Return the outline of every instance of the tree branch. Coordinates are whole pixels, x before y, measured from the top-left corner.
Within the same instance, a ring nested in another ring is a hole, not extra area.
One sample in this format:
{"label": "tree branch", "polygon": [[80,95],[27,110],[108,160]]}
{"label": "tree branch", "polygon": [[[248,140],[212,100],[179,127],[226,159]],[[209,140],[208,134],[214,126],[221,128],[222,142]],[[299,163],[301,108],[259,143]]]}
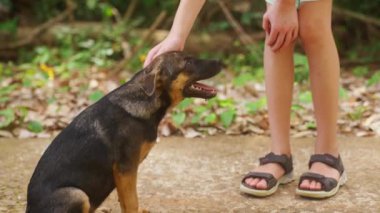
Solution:
{"label": "tree branch", "polygon": [[337,7],[334,7],[333,9],[333,13],[338,14],[336,15],[346,16],[350,18],[353,18],[366,23],[369,24],[374,25],[380,27],[380,19],[375,18],[367,15],[355,12],[345,9]]}
{"label": "tree branch", "polygon": [[255,44],[255,41],[246,33],[242,27],[235,19],[223,1],[217,1],[217,2],[225,16],[227,20],[234,29],[236,33],[237,33],[240,41],[245,45],[250,45]]}
{"label": "tree branch", "polygon": [[166,17],[167,13],[166,11],[161,11],[161,12],[157,17],[156,19],[149,28],[148,30],[143,36],[140,43],[133,48],[132,49],[130,54],[121,61],[112,69],[116,74],[120,72],[132,57],[142,48],[143,44],[149,40],[154,33],[155,30],[159,27]]}
{"label": "tree branch", "polygon": [[76,4],[71,0],[67,0],[66,3],[67,7],[65,11],[59,15],[42,24],[37,27],[25,38],[12,43],[5,44],[0,46],[0,50],[6,50],[18,48],[24,46],[25,46],[31,43],[39,36],[45,31],[57,23],[62,21],[66,18],[70,16],[75,9],[76,8]]}
{"label": "tree branch", "polygon": [[129,5],[126,11],[123,19],[125,20],[123,21],[128,21],[133,14],[137,5],[138,1],[139,0],[132,0]]}

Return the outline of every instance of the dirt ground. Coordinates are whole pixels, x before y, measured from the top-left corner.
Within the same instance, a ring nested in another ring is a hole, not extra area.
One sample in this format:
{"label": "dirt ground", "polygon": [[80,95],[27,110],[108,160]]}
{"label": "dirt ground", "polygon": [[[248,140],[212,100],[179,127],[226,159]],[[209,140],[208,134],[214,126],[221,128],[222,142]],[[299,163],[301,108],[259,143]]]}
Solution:
{"label": "dirt ground", "polygon": [[[264,137],[242,136],[236,137],[226,136],[205,137],[207,138],[188,139],[176,137],[162,138],[149,155],[140,168],[138,186],[140,206],[153,212],[351,212],[380,212],[380,184],[378,180],[380,176],[380,138],[355,138],[341,137],[341,155],[348,174],[348,181],[335,197],[325,200],[312,200],[301,198],[295,195],[296,181],[280,188],[275,195],[267,198],[256,198],[243,195],[239,191],[240,180],[244,174],[257,165],[257,159],[268,151],[267,145],[270,139]],[[43,139],[26,139],[22,140],[6,139],[0,139],[0,213],[7,212],[12,213],[25,212],[27,183],[39,158],[51,140]],[[295,171],[297,177],[307,169],[307,163],[309,156],[312,151],[314,138],[293,139],[292,142]],[[103,204],[103,209],[112,212],[120,212],[115,191]]]}

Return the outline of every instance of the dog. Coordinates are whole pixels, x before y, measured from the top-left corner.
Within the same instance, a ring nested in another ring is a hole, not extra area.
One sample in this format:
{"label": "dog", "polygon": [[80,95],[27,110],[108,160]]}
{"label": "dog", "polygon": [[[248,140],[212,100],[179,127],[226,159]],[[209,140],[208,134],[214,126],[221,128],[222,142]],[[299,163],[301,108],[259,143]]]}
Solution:
{"label": "dog", "polygon": [[117,88],[83,111],[64,129],[57,136],[48,147],[37,164],[28,186],[26,213],[33,213],[83,213],[94,212],[116,187],[122,213],[123,212],[138,212],[138,198],[136,189],[138,166],[146,157],[156,141],[158,126],[166,113],[186,97],[193,97],[207,99],[216,96],[216,89],[197,81],[213,77],[222,70],[222,63],[216,60],[204,60],[195,58],[180,52],[170,52],[159,56],[148,66],[135,74],[131,80]]}

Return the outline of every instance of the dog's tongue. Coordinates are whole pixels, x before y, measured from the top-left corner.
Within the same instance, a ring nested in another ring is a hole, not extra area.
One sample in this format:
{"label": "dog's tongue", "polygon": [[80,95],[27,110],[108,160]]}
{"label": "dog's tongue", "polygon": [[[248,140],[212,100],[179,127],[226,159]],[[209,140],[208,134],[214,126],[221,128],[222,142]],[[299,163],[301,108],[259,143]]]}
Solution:
{"label": "dog's tongue", "polygon": [[193,87],[201,89],[207,91],[211,91],[209,92],[215,91],[215,88],[209,86],[198,82],[196,82],[192,84]]}

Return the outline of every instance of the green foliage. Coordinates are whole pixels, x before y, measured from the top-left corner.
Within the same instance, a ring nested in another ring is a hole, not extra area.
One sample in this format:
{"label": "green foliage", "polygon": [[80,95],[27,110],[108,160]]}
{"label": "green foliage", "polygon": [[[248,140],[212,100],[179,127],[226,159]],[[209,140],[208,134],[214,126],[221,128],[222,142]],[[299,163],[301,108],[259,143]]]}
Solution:
{"label": "green foliage", "polygon": [[264,110],[267,105],[267,101],[266,97],[263,97],[257,100],[257,101],[245,103],[247,104],[245,106],[248,112],[253,114],[258,112],[259,111]]}
{"label": "green foliage", "polygon": [[186,118],[186,114],[183,112],[178,112],[173,114],[172,115],[172,119],[174,123],[178,126],[182,125]]}
{"label": "green foliage", "polygon": [[104,96],[103,92],[97,90],[97,91],[92,92],[89,96],[89,100],[93,102],[95,102],[102,98]]}
{"label": "green foliage", "polygon": [[339,98],[343,100],[347,99],[348,95],[348,94],[347,90],[342,87],[340,87],[339,90]]}
{"label": "green foliage", "polygon": [[354,111],[348,114],[348,117],[352,120],[354,121],[359,120],[362,118],[364,113],[367,109],[365,106],[357,106],[354,110]]}
{"label": "green foliage", "polygon": [[[227,58],[227,64],[231,66],[236,73],[237,71],[237,77],[233,79],[234,86],[243,86],[248,83],[252,81],[262,81],[264,78],[264,71],[262,63],[263,54],[262,47],[252,48],[252,47],[248,49],[248,54],[233,54]],[[308,61],[306,56],[299,53],[294,53],[295,77],[295,81],[299,83],[303,83],[308,80],[309,76],[309,70]]]}
{"label": "green foliage", "polygon": [[233,83],[234,85],[239,87],[242,86],[246,85],[249,82],[255,80],[255,76],[253,74],[249,73],[243,73],[239,75],[233,79]]}
{"label": "green foliage", "polygon": [[244,47],[245,52],[244,53],[236,54],[232,54],[228,56],[226,60],[227,64],[233,67],[234,71],[241,72],[247,72],[254,70],[255,67],[262,67],[263,63],[262,64],[264,43],[259,42],[257,45]]}
{"label": "green foliage", "polygon": [[262,44],[255,47],[246,47],[247,54],[232,54],[226,57],[225,63],[228,64],[235,73],[236,77],[232,80],[234,85],[238,87],[244,86],[252,82],[259,82],[263,81],[264,77],[264,72],[262,62],[263,55],[262,50]]}
{"label": "green foliage", "polygon": [[375,0],[364,0],[360,1],[354,0],[340,0],[338,1],[334,1],[334,4],[343,8],[346,8],[359,13],[368,14],[372,16],[379,17],[380,17],[380,14],[378,13],[378,9],[380,6],[380,2]]}
{"label": "green foliage", "polygon": [[177,108],[180,110],[184,110],[188,107],[190,107],[190,106],[193,102],[194,101],[190,98],[186,98],[178,104]]}
{"label": "green foliage", "polygon": [[18,85],[16,84],[10,84],[12,85],[1,87],[0,90],[0,97],[8,96],[10,93],[16,89]]}
{"label": "green foliage", "polygon": [[211,32],[220,31],[224,31],[229,29],[230,27],[229,23],[226,21],[219,21],[217,22],[212,22],[210,25],[208,30]]}
{"label": "green foliage", "polygon": [[[73,1],[77,6],[74,15],[76,20],[81,21],[112,21],[115,16],[123,17],[127,9],[130,4],[131,0],[111,0],[107,1],[101,0],[85,0],[83,1]],[[148,26],[155,20],[155,18],[161,11],[166,10],[170,14],[174,14],[178,4],[179,0],[171,1],[143,0],[139,0],[132,19],[142,19],[144,28]],[[37,0],[27,5],[32,7],[32,11],[36,16],[36,20],[40,22],[44,22],[56,16],[63,11],[66,6],[66,0]],[[149,13],[149,16],[145,15]]]}
{"label": "green foliage", "polygon": [[3,109],[5,110],[0,110],[0,128],[3,128],[9,126],[15,119],[15,114],[13,110],[11,109]]}
{"label": "green foliage", "polygon": [[306,56],[298,53],[295,53],[294,56],[295,75],[295,81],[301,83],[306,81],[309,77],[309,70],[308,61]]}
{"label": "green foliage", "polygon": [[29,123],[28,121],[27,128],[28,130],[35,133],[39,133],[43,131],[43,127],[41,123],[37,121],[30,121]]}
{"label": "green foliage", "polygon": [[12,4],[11,0],[0,0],[0,4],[2,8],[3,7],[5,10],[9,10],[12,6]]}
{"label": "green foliage", "polygon": [[33,11],[36,16],[37,20],[41,22],[46,21],[50,18],[51,18],[59,14],[62,8],[65,4],[65,0],[37,0],[27,6],[31,6],[30,5],[33,7]]}
{"label": "green foliage", "polygon": [[317,127],[315,121],[310,121],[306,123],[307,130],[308,129],[315,130]]}
{"label": "green foliage", "polygon": [[372,86],[380,83],[380,70],[376,72],[368,79],[367,84],[370,86]]}
{"label": "green foliage", "polygon": [[208,114],[204,119],[204,122],[207,124],[213,124],[215,123],[217,119],[217,115],[214,113],[210,113],[212,114]]}
{"label": "green foliage", "polygon": [[220,116],[222,123],[224,127],[229,127],[232,123],[234,119],[236,112],[236,110],[232,108],[230,108],[223,112],[222,113]]}
{"label": "green foliage", "polygon": [[[79,70],[85,70],[89,67],[94,66],[101,68],[109,67],[115,64],[115,60],[120,60],[123,56],[123,51],[120,45],[122,39],[127,30],[139,23],[135,22],[127,27],[122,24],[114,27],[104,23],[104,30],[96,37],[89,35],[89,33],[85,31],[74,31],[67,28],[64,28],[56,34],[58,43],[54,47],[44,46],[39,46],[34,49],[34,51],[21,51],[20,63],[24,65],[25,71],[36,73],[43,65],[46,69],[43,70],[42,74],[46,75],[53,72],[55,77],[64,78],[68,78],[71,76],[71,72],[75,72]],[[139,52],[134,59],[133,57],[130,64],[136,66],[132,68],[141,68],[142,63]],[[31,82],[27,80],[23,80],[26,85],[30,85]],[[4,68],[0,67],[0,73],[5,71]],[[140,38],[135,38],[134,42],[139,42]]]}
{"label": "green foliage", "polygon": [[0,32],[4,32],[14,34],[17,32],[18,20],[17,16],[16,18],[11,19],[3,21],[4,22],[0,22]]}
{"label": "green foliage", "polygon": [[[203,117],[203,116],[209,109],[208,107],[200,105],[201,106],[195,106],[194,111],[195,114],[193,115],[191,120],[191,124],[198,124],[201,120]],[[205,118],[206,122],[210,120]]]}
{"label": "green foliage", "polygon": [[369,71],[368,67],[364,66],[357,66],[359,67],[355,67],[352,72],[355,76],[360,77],[365,77],[369,72]]}
{"label": "green foliage", "polygon": [[302,105],[298,104],[294,104],[291,106],[291,110],[294,112],[299,111],[301,111],[305,109]]}
{"label": "green foliage", "polygon": [[298,97],[298,98],[301,103],[311,103],[312,101],[312,93],[309,91],[305,91],[301,93],[300,93]]}
{"label": "green foliage", "polygon": [[[172,120],[176,126],[199,125],[217,125],[219,124],[226,128],[230,126],[233,122],[235,118],[237,109],[236,108],[236,104],[233,99],[222,99],[214,98],[209,100],[203,105],[193,105],[193,99],[186,99],[179,104],[176,108],[172,114]],[[215,110],[221,109],[220,113]]]}
{"label": "green foliage", "polygon": [[10,76],[12,75],[12,71],[7,64],[1,63],[0,64],[0,80],[4,77]]}

